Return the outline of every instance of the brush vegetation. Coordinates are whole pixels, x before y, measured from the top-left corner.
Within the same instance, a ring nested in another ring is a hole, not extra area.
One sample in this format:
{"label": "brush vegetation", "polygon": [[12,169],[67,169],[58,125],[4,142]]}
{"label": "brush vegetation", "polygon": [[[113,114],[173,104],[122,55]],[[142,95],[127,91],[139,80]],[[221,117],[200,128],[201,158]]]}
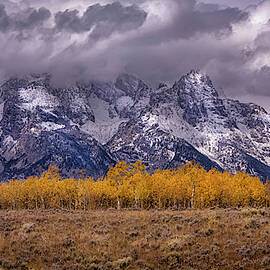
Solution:
{"label": "brush vegetation", "polygon": [[94,270],[139,269],[143,270],[170,269],[198,270],[209,269],[251,269],[270,269],[270,245],[269,241],[270,233],[270,212],[268,208],[242,208],[212,209],[189,209],[180,211],[162,210],[119,210],[114,209],[102,210],[19,210],[0,210],[0,269],[47,269]]}

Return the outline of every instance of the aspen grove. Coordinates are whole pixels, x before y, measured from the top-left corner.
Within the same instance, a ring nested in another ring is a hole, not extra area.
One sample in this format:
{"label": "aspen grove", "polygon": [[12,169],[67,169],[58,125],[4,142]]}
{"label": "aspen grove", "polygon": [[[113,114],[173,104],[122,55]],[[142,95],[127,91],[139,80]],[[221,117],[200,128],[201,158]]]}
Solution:
{"label": "aspen grove", "polygon": [[30,177],[24,181],[14,180],[0,184],[0,207],[3,209],[47,209],[51,208],[72,209],[125,208],[139,208],[143,209],[158,208],[174,208],[178,209],[189,208],[228,207],[264,207],[270,205],[270,185],[268,180],[265,185],[256,177],[252,177],[245,172],[239,172],[233,175],[229,172],[220,172],[215,169],[207,171],[202,167],[194,162],[186,163],[185,165],[174,170],[158,170],[151,174],[146,169],[142,162],[138,161],[131,165],[124,162],[118,162],[115,166],[110,168],[106,177],[95,181],[89,177],[84,177],[84,172],[80,173],[81,177],[77,180],[73,178],[63,178],[60,173],[58,168],[52,166],[39,177],[35,176]]}

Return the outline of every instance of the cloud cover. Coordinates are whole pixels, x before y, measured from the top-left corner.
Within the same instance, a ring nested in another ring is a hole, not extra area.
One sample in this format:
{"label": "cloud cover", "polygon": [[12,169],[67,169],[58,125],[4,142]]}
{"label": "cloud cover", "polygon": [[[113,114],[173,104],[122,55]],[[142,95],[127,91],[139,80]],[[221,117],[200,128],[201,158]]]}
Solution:
{"label": "cloud cover", "polygon": [[229,1],[205,0],[154,0],[98,1],[26,0],[2,0],[0,7],[0,50],[5,53],[0,54],[0,77],[46,72],[52,73],[56,85],[68,85],[80,80],[112,80],[120,73],[124,72],[133,73],[147,81],[157,85],[161,81],[172,82],[193,68],[200,69],[210,75],[219,89],[223,89],[226,95],[234,97],[248,95],[259,97],[270,96],[269,86],[270,82],[270,0],[260,1],[253,1],[253,6],[249,6],[250,0],[233,1],[231,6],[226,5]]}

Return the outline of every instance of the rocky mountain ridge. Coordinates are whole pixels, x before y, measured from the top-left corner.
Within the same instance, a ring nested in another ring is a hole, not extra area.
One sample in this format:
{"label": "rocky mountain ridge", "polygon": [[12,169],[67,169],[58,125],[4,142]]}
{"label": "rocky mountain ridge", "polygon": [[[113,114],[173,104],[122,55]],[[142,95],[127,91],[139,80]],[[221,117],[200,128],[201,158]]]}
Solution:
{"label": "rocky mountain ridge", "polygon": [[262,107],[220,97],[209,77],[193,70],[181,78],[171,87],[162,82],[157,89],[153,89],[144,82],[132,75],[124,74],[118,77],[114,82],[108,83],[92,81],[88,83],[80,83],[70,88],[55,88],[51,86],[49,74],[32,75],[22,79],[15,78],[5,81],[0,87],[0,179],[4,181],[13,178],[24,178],[34,174],[39,174],[51,164],[59,167],[66,176],[78,175],[79,170],[86,169],[87,174],[96,178],[105,175],[109,166],[120,160],[131,162],[142,160],[152,170],[178,167],[187,161],[196,160],[207,169],[215,168],[234,172],[245,171],[264,180],[270,176],[270,116]]}

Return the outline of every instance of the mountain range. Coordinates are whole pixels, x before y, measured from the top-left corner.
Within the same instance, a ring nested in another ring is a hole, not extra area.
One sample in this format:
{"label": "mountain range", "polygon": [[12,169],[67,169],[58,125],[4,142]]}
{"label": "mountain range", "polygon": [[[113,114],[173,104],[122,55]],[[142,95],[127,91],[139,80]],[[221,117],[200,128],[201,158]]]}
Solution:
{"label": "mountain range", "polygon": [[208,170],[214,168],[233,172],[244,171],[265,181],[270,175],[270,116],[264,108],[252,103],[242,103],[236,100],[221,97],[208,76],[197,71],[193,70],[170,86],[162,82],[156,90],[135,76],[123,73],[113,82],[104,82],[92,81],[77,84],[68,88],[55,88],[51,83],[51,77],[47,74],[26,76],[22,78],[11,78],[1,83],[0,90],[0,180],[23,179],[32,175],[39,175],[51,165],[57,166],[65,176],[78,176],[81,169],[85,169],[87,174],[96,179],[105,175],[109,166],[123,160],[129,163],[141,160],[150,170],[176,168],[188,161],[195,160]]}

